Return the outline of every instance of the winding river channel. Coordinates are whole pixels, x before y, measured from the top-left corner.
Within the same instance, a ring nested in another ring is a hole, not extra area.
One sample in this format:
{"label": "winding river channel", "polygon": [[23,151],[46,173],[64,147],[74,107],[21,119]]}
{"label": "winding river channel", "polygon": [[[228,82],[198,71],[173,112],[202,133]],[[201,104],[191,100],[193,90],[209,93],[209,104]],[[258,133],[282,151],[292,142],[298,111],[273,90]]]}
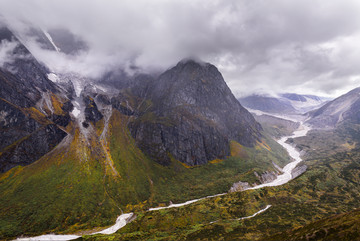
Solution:
{"label": "winding river channel", "polygon": [[[294,169],[302,160],[300,156],[300,152],[293,146],[285,142],[290,138],[295,138],[305,136],[311,128],[301,123],[299,128],[290,136],[283,137],[277,141],[280,145],[284,147],[288,152],[290,157],[295,160],[285,166],[282,170],[283,174],[278,175],[276,179],[270,182],[261,184],[247,189],[257,189],[265,187],[282,185],[288,182],[292,179],[292,172]],[[77,235],[64,235],[48,234],[35,237],[27,238],[19,238],[15,240],[22,241],[31,241],[72,240],[81,237]],[[117,218],[116,223],[112,226],[106,229],[99,232],[91,233],[94,234],[112,234],[121,228],[124,227],[133,216],[133,213],[126,213],[121,215]],[[198,199],[191,200],[183,203],[176,204],[172,204],[168,206],[164,207],[151,208],[147,211],[153,211],[162,209],[173,208],[179,207],[191,204],[201,200],[213,197],[225,195],[226,193],[214,195]],[[239,218],[238,220],[246,219],[251,218],[265,211],[271,207],[270,204],[263,209],[248,217]]]}

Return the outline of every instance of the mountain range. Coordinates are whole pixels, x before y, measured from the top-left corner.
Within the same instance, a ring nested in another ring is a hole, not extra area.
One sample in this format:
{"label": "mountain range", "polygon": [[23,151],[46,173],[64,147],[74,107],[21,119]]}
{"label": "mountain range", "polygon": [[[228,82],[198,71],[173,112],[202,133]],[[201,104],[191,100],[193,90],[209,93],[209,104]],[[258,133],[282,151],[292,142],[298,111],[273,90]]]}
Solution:
{"label": "mountain range", "polygon": [[259,110],[264,112],[282,114],[303,114],[312,110],[319,108],[331,99],[312,95],[303,95],[292,93],[283,93],[276,96],[265,94],[256,94],[250,95],[246,97],[238,98],[239,102],[247,108],[254,110]]}
{"label": "mountain range", "polygon": [[[0,200],[1,213],[0,232],[2,238],[20,235],[34,235],[46,232],[76,231],[110,224],[119,213],[149,207],[171,201],[177,202],[227,191],[235,181],[241,177],[260,183],[265,179],[260,176],[270,172],[274,175],[279,172],[273,163],[281,166],[289,161],[286,154],[276,142],[264,134],[261,126],[247,110],[243,108],[231,92],[217,68],[211,64],[189,59],[183,60],[160,75],[138,74],[130,76],[120,69],[109,75],[108,81],[93,80],[74,74],[53,73],[36,59],[20,40],[10,30],[3,28],[0,32],[1,42],[7,41],[17,45],[8,54],[15,58],[0,69],[1,140],[0,163],[1,170],[0,189],[2,193]],[[63,47],[57,47],[56,39],[40,31],[32,31],[33,35],[41,35],[42,44],[48,48],[54,47],[53,51],[62,51]]]}
{"label": "mountain range", "polygon": [[[129,73],[120,67],[107,73],[97,80],[73,73],[56,73],[37,60],[26,45],[26,39],[6,28],[0,28],[0,43],[7,47],[7,58],[0,67],[0,239],[8,240],[22,236],[34,236],[46,233],[80,234],[79,240],[263,240],[341,239],[345,240],[358,239],[358,201],[360,197],[359,174],[359,109],[360,89],[355,89],[333,100],[317,96],[285,93],[276,96],[256,95],[236,99],[219,71],[214,65],[199,60],[185,59],[161,73]],[[86,50],[87,45],[65,30],[57,29],[47,31],[32,27],[27,34],[45,49],[71,55]],[[284,166],[293,160],[284,148],[287,144],[304,161],[289,172],[291,182],[255,188],[272,182],[286,172]],[[118,215],[134,212],[125,227],[110,235],[94,234],[106,226],[113,225]],[[312,128],[308,134],[297,138],[291,138],[293,131],[303,131]],[[165,209],[185,201],[189,204]],[[281,146],[278,141],[286,137]],[[338,223],[350,223],[346,227]],[[294,120],[294,115],[302,118]]]}

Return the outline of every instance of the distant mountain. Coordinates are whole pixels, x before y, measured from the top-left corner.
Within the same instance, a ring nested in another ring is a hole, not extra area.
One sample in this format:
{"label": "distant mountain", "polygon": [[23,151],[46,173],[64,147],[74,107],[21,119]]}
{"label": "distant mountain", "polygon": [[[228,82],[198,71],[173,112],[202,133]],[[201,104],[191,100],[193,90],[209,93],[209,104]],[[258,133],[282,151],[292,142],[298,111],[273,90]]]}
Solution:
{"label": "distant mountain", "polygon": [[307,122],[315,127],[320,128],[334,128],[339,124],[348,121],[356,124],[360,123],[360,88],[357,88],[339,97],[334,100],[329,102],[322,107],[309,113],[309,119]]}
{"label": "distant mountain", "polygon": [[260,95],[256,94],[241,98],[238,99],[242,105],[249,109],[258,110],[269,113],[286,114],[302,114],[312,110],[320,107],[325,104],[329,99],[325,98],[312,95],[301,95],[293,93],[284,93],[277,96]]}
{"label": "distant mountain", "polygon": [[296,112],[296,109],[292,106],[290,102],[276,97],[265,96],[259,95],[251,95],[251,96],[240,98],[239,101],[244,107],[249,108],[255,110],[259,110],[264,112],[275,113],[292,113]]}
{"label": "distant mountain", "polygon": [[280,94],[280,97],[284,98],[290,101],[290,104],[298,111],[296,112],[305,113],[320,107],[328,102],[332,98],[321,97],[313,95],[302,95],[291,93],[287,93],[283,94]]}

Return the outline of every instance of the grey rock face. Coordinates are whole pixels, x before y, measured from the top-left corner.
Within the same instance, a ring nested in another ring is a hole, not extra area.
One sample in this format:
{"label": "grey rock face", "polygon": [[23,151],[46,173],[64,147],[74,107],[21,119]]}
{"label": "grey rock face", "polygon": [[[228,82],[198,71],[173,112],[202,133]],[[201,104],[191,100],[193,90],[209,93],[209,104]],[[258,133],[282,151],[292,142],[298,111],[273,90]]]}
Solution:
{"label": "grey rock face", "polygon": [[29,107],[34,105],[41,97],[41,91],[49,91],[55,93],[59,92],[55,84],[48,80],[46,74],[47,72],[45,67],[38,63],[28,50],[16,38],[8,29],[2,28],[4,29],[0,29],[0,41],[5,40],[17,43],[16,47],[11,54],[14,58],[13,62],[5,64],[4,68],[0,70],[0,96],[6,97],[6,99],[12,103],[21,107]]}
{"label": "grey rock face", "polygon": [[111,103],[112,107],[118,110],[123,114],[129,116],[131,116],[135,114],[135,112],[128,104],[127,100],[124,96],[120,95],[116,96],[118,97],[114,97],[111,99]]}
{"label": "grey rock face", "polygon": [[[0,172],[4,172],[18,165],[27,165],[37,160],[56,146],[67,134],[55,124],[66,126],[70,120],[69,114],[59,115],[52,113],[47,116],[41,114],[36,108],[36,104],[42,97],[44,93],[60,94],[60,89],[53,83],[47,79],[46,70],[43,66],[39,64],[27,49],[16,38],[9,30],[4,28],[0,30],[0,41],[4,40],[16,42],[17,45],[11,54],[15,58],[10,62],[5,64],[0,70]],[[69,102],[64,104],[63,109],[66,113],[72,109],[72,104]]]}
{"label": "grey rock face", "polygon": [[305,165],[298,166],[293,169],[291,174],[293,179],[301,175],[306,172],[307,168],[308,168],[307,165],[303,164]]}
{"label": "grey rock face", "polygon": [[248,189],[251,188],[251,187],[248,182],[243,182],[239,181],[239,182],[234,183],[231,188],[230,187],[229,193],[234,192],[240,192]]}
{"label": "grey rock face", "polygon": [[37,160],[45,154],[54,148],[67,134],[55,125],[51,124],[40,128],[34,132],[27,136],[22,140],[2,150],[0,157],[0,172],[5,172],[18,165],[27,165]]}
{"label": "grey rock face", "polygon": [[179,112],[172,115],[171,118],[152,121],[134,122],[130,123],[130,130],[138,143],[139,147],[153,159],[163,165],[167,165],[170,164],[170,155],[188,165],[199,165],[204,164],[211,160],[218,158],[225,158],[230,152],[228,138],[221,133],[216,127],[200,119],[189,118]]}
{"label": "grey rock face", "polygon": [[39,123],[32,119],[26,116],[20,109],[6,101],[0,99],[0,150],[8,146],[18,140],[24,137],[29,135],[37,129],[41,127]]}
{"label": "grey rock face", "polygon": [[259,180],[261,184],[268,183],[274,181],[277,177],[277,173],[276,173],[273,171],[266,171],[260,175],[256,172],[254,172],[255,175]]}
{"label": "grey rock face", "polygon": [[163,165],[169,164],[171,156],[190,166],[204,164],[213,159],[226,157],[230,154],[229,141],[234,140],[245,146],[253,146],[261,135],[260,133],[261,127],[247,110],[243,108],[233,95],[215,66],[207,63],[199,63],[191,61],[181,62],[171,69],[162,74],[156,81],[149,81],[147,95],[152,104],[151,108],[142,113],[133,121],[129,125],[130,130],[140,148],[152,158]]}
{"label": "grey rock face", "polygon": [[92,122],[94,123],[102,119],[103,117],[102,113],[98,110],[97,106],[93,98],[87,96],[83,98],[83,99],[86,106],[85,111],[85,118],[87,122]]}

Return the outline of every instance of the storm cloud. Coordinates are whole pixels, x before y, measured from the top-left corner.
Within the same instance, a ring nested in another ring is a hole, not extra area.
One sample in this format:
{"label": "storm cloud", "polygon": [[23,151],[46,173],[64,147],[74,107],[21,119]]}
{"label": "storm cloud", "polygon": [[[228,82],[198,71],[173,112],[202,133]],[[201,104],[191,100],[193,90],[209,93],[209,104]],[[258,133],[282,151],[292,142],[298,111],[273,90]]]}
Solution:
{"label": "storm cloud", "polygon": [[281,92],[285,91],[325,95],[338,95],[353,88],[360,86],[360,44],[360,2],[356,0],[343,1],[339,0],[326,1],[314,0],[293,1],[281,0],[236,0],[214,1],[204,0],[178,1],[154,0],[150,1],[80,0],[0,0],[0,13],[5,23],[24,37],[30,25],[49,31],[53,29],[66,29],[85,42],[88,48],[73,55],[43,49],[31,39],[27,39],[27,46],[33,54],[55,72],[75,72],[95,78],[112,69],[122,67],[131,71],[131,66],[136,66],[144,71],[165,70],[183,58],[195,56],[218,67],[232,90],[238,96],[257,91]]}

